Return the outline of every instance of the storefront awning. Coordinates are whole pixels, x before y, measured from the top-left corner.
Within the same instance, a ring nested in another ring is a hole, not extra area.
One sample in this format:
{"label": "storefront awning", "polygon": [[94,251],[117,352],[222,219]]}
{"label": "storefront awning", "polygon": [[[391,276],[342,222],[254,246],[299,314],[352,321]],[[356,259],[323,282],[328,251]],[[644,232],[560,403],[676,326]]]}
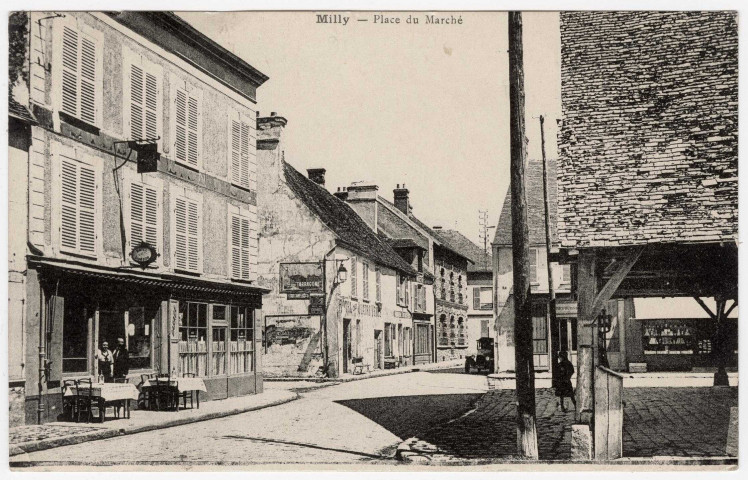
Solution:
{"label": "storefront awning", "polygon": [[231,283],[191,277],[172,273],[149,273],[127,268],[111,268],[85,265],[78,263],[29,256],[29,265],[48,270],[50,275],[61,275],[83,277],[94,280],[125,283],[145,287],[165,289],[180,293],[199,293],[205,295],[218,295],[252,297],[252,302],[261,305],[262,294],[270,293],[268,289],[242,283]]}

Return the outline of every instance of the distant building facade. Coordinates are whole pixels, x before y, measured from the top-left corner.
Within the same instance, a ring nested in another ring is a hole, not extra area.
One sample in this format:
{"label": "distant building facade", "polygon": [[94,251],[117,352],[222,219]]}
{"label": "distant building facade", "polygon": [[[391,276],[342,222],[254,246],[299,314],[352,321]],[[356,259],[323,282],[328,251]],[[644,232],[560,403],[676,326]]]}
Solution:
{"label": "distant building facade", "polygon": [[[258,197],[260,230],[259,247],[260,255],[258,284],[272,291],[265,298],[262,318],[264,373],[269,376],[304,377],[323,375],[334,377],[353,373],[358,363],[363,369],[380,369],[413,363],[415,353],[413,344],[417,329],[411,285],[417,272],[382,239],[378,237],[350,206],[325,190],[325,169],[310,169],[306,178],[283,159],[283,134],[287,121],[280,115],[258,118],[258,152],[259,170]],[[297,279],[284,280],[284,272],[290,269],[306,272]],[[306,291],[295,291],[296,287],[289,289],[287,283],[295,281],[301,287],[318,282]]]}
{"label": "distant building facade", "polygon": [[465,355],[475,355],[477,351],[477,340],[481,338],[494,338],[495,329],[494,312],[493,260],[490,253],[486,252],[458,231],[442,229],[438,231],[439,236],[447,240],[454,248],[458,249],[463,255],[471,260],[467,266],[467,303],[468,309],[467,314],[466,339],[467,347],[465,351]]}
{"label": "distant building facade", "polygon": [[[30,69],[24,73],[25,107],[37,122],[30,127],[26,175],[14,168],[29,194],[25,212],[14,210],[27,233],[11,235],[24,238],[24,309],[20,311],[11,299],[12,323],[23,318],[23,368],[19,371],[11,360],[13,377],[24,390],[25,422],[34,423],[56,420],[62,412],[61,383],[67,379],[99,374],[95,354],[105,340],[112,346],[122,337],[130,354],[129,376],[139,380],[141,374],[195,375],[205,379],[208,400],[262,391],[261,362],[255,322],[264,291],[256,286],[257,260],[256,177],[254,154],[254,110],[257,90],[268,77],[200,33],[173,13],[138,13],[30,12],[25,19],[26,36],[15,47]],[[135,262],[147,257],[154,261],[146,268]],[[20,272],[20,250],[13,269]],[[139,257],[130,255],[141,246]]]}

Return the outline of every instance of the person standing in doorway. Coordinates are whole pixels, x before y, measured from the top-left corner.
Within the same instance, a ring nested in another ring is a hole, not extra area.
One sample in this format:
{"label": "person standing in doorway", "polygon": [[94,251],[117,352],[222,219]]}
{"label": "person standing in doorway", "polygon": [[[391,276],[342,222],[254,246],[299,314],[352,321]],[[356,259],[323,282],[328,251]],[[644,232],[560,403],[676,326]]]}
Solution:
{"label": "person standing in doorway", "polygon": [[113,374],[115,379],[126,377],[129,372],[129,355],[123,338],[117,338],[117,346],[113,354]]}
{"label": "person standing in doorway", "polygon": [[567,412],[564,401],[564,397],[569,397],[576,408],[575,393],[571,382],[571,378],[575,372],[572,363],[568,360],[566,351],[560,351],[558,354],[557,373],[557,377],[555,380],[555,393],[558,398],[559,396],[559,405],[563,412]]}
{"label": "person standing in doorway", "polygon": [[104,341],[101,346],[101,349],[97,351],[98,369],[99,375],[103,376],[105,382],[107,383],[112,382],[113,376],[113,365],[114,361],[112,352],[109,349],[108,342]]}

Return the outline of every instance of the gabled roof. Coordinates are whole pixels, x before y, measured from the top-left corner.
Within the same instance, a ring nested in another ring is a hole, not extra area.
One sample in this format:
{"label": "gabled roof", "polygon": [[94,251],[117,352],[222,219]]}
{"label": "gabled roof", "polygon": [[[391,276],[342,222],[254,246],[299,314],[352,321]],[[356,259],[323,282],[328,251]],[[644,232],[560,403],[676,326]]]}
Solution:
{"label": "gabled roof", "polygon": [[[528,219],[529,243],[535,245],[545,245],[545,212],[543,188],[543,167],[542,160],[530,159],[525,166],[527,214]],[[511,192],[507,190],[492,245],[512,246]],[[551,240],[553,244],[557,244],[557,234],[556,229],[557,209],[556,170],[555,162],[551,159],[547,159],[548,190],[550,213]]]}
{"label": "gabled roof", "polygon": [[[436,231],[427,226],[411,213],[407,215],[399,209],[392,203],[378,195],[377,199],[384,207],[390,210],[394,215],[386,216],[381,215],[381,209],[379,214],[380,224],[385,232],[397,222],[404,223],[411,222],[426,233],[426,235],[430,236],[436,245],[443,247],[458,256],[464,257],[470,261],[470,259],[461,253],[458,249],[453,247],[444,239],[438,235]],[[417,237],[413,239],[418,242],[428,248],[428,241],[424,238],[423,234],[417,233]],[[392,225],[389,225],[387,218],[391,218]]]}
{"label": "gabled roof", "polygon": [[333,232],[341,246],[348,248],[383,265],[410,275],[416,275],[415,270],[406,262],[388,245],[377,236],[350,206],[330,193],[324,188],[310,180],[284,161],[283,166],[283,171],[286,183],[298,198]]}
{"label": "gabled roof", "polygon": [[468,272],[492,271],[492,256],[466,237],[461,233],[455,230],[439,230],[437,232],[440,237],[446,240],[455,248],[459,249],[461,254],[473,262],[468,264]]}

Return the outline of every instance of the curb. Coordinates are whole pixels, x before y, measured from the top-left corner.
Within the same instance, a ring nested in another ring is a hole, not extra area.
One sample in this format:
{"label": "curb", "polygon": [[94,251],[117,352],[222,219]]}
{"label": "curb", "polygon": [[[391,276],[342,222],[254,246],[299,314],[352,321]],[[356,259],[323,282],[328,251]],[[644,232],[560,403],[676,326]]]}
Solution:
{"label": "curb", "polygon": [[168,428],[230,416],[280,405],[300,399],[299,393],[293,392],[293,396],[289,398],[276,400],[266,404],[249,407],[237,408],[225,411],[209,413],[203,415],[170,420],[165,422],[118,430],[102,427],[103,430],[52,439],[28,442],[10,445],[9,457],[32,452],[93,441],[149,431]]}
{"label": "curb", "polygon": [[280,382],[303,381],[314,383],[344,383],[381,377],[418,372],[427,372],[457,368],[462,366],[462,364],[453,364],[449,365],[439,364],[424,364],[417,366],[411,366],[401,370],[397,369],[380,370],[374,373],[364,374],[348,377],[331,378],[321,377],[264,377],[263,382]]}

